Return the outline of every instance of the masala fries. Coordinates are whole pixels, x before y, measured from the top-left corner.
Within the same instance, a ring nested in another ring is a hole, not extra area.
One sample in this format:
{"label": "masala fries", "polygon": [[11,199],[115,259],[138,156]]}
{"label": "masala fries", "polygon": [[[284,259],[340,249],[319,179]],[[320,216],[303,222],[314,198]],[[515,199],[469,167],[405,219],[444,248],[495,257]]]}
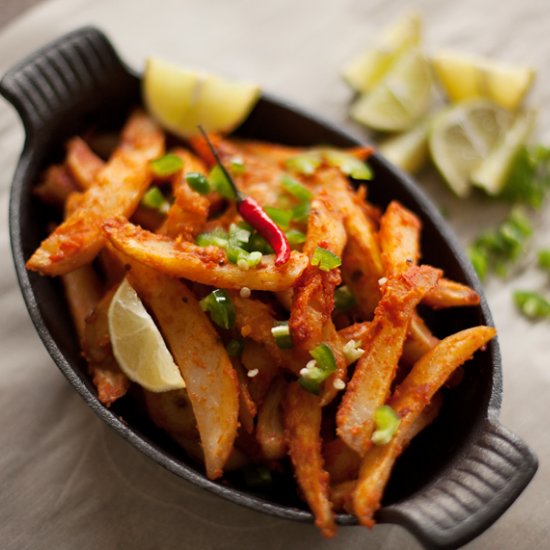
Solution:
{"label": "masala fries", "polygon": [[[343,170],[329,161],[325,149],[308,149],[211,135],[222,160],[230,169],[239,189],[281,217],[280,228],[297,237],[288,263],[276,267],[275,256],[256,230],[238,215],[236,205],[215,187],[199,192],[186,177],[190,172],[209,178],[215,162],[203,138],[190,138],[189,149],[180,143],[168,151],[184,165],[165,176],[154,172],[151,162],[165,154],[165,135],[145,113],[136,110],[125,125],[118,145],[109,137],[109,158],[97,156],[92,144],[103,138],[68,140],[64,163],[49,167],[35,190],[38,198],[64,212],[64,219],[27,262],[28,268],[46,275],[61,275],[69,308],[99,400],[108,407],[134,386],[153,424],[168,434],[193,461],[203,464],[208,479],[219,479],[226,471],[264,467],[280,474],[291,463],[299,488],[324,536],[335,535],[335,511],[353,512],[362,524],[371,526],[396,459],[415,435],[433,421],[441,408],[449,377],[494,336],[494,328],[479,326],[442,338],[435,337],[417,305],[434,309],[477,306],[480,297],[469,287],[445,278],[439,269],[422,263],[420,218],[397,202],[391,202],[383,212],[366,200],[366,188],[353,189]],[[111,298],[125,277],[153,318],[185,381],[186,389],[155,393],[137,388],[124,373],[113,355],[108,319]],[[226,326],[219,323],[204,301],[219,290],[230,305]],[[396,423],[383,440],[376,436],[381,429],[377,415],[380,408],[393,411]],[[289,167],[289,160],[314,154],[314,168],[302,173]],[[363,147],[335,153],[354,162],[366,160],[372,149]],[[165,204],[163,211],[141,200],[154,186]],[[235,259],[255,253],[258,261],[252,265]],[[335,298],[341,289],[350,299],[343,307]]]}

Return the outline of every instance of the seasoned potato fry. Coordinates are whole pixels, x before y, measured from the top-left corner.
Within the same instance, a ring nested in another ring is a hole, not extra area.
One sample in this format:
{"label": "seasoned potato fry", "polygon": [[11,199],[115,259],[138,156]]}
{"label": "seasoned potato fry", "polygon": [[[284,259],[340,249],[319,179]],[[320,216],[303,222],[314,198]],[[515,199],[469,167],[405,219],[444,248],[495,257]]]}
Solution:
{"label": "seasoned potato fry", "polygon": [[155,317],[186,383],[188,395],[193,407],[204,452],[207,476],[211,479],[219,477],[231,451],[237,433],[239,404],[237,377],[226,352],[216,332],[192,293],[182,282],[159,273],[136,262],[131,262],[127,277],[130,283],[144,302],[151,310]]}
{"label": "seasoned potato fry", "polygon": [[33,193],[43,202],[56,207],[60,210],[63,209],[67,200],[70,195],[78,190],[78,186],[74,179],[70,174],[65,166],[61,165],[53,165],[46,170],[40,183],[33,189]]}
{"label": "seasoned potato fry", "polygon": [[196,172],[206,175],[207,171],[206,167],[200,159],[190,152],[180,147],[171,151],[183,160],[184,166],[174,177],[173,187],[174,191],[174,202],[170,208],[163,224],[157,232],[174,237],[180,236],[187,240],[192,240],[199,232],[203,230],[208,217],[210,202],[208,198],[199,194],[190,188],[185,179],[185,174],[189,172]]}
{"label": "seasoned potato fry", "polygon": [[125,254],[169,276],[185,278],[197,282],[221,288],[238,288],[247,287],[254,290],[282,290],[291,287],[306,267],[308,260],[306,256],[293,250],[290,259],[286,264],[276,268],[273,256],[265,256],[259,266],[246,271],[241,269],[237,265],[228,263],[224,251],[217,247],[201,247],[189,242],[176,240],[148,232],[122,219],[109,219],[103,226],[108,237],[113,246]]}
{"label": "seasoned potato fry", "polygon": [[347,242],[343,254],[343,262],[342,273],[344,281],[355,297],[359,309],[366,319],[370,318],[380,298],[380,294],[378,281],[383,276],[383,270],[378,239],[373,222],[367,216],[358,202],[358,195],[354,194],[350,187],[349,183],[336,169],[324,173],[322,185],[327,188],[332,199],[344,213],[344,222],[347,235]]}
{"label": "seasoned potato fry", "polygon": [[411,427],[417,419],[426,405],[455,369],[465,362],[480,348],[493,338],[496,332],[492,327],[480,326],[461,331],[444,339],[416,363],[410,373],[394,393],[390,401],[391,406],[401,418],[401,422],[391,441],[385,445],[373,447],[365,456],[360,469],[359,481],[353,496],[353,505],[355,514],[362,525],[373,527],[373,515],[380,505],[381,496],[390,474],[392,466],[410,439],[409,435]]}
{"label": "seasoned potato fry", "polygon": [[279,367],[288,369],[296,374],[298,374],[304,363],[300,355],[293,350],[282,349],[277,345],[273,336],[271,330],[275,325],[276,321],[270,306],[254,298],[242,298],[239,293],[233,291],[230,295],[235,309],[236,317],[236,326],[242,335],[247,337],[262,345],[268,352],[272,359]]}
{"label": "seasoned potato fry", "polygon": [[425,295],[422,303],[436,309],[455,307],[474,306],[480,304],[480,298],[476,291],[465,285],[445,278],[441,278],[437,286]]}
{"label": "seasoned potato fry", "polygon": [[321,409],[319,397],[305,391],[296,383],[290,383],[288,387],[283,406],[284,415],[285,437],[297,479],[307,501],[315,516],[315,523],[326,537],[334,536],[336,529],[331,504],[328,497],[329,481],[329,474],[324,470],[321,449],[320,429],[321,425]]}
{"label": "seasoned potato fry", "polygon": [[323,446],[323,454],[325,462],[325,469],[329,472],[331,484],[338,484],[349,480],[356,479],[361,461],[361,459],[357,453],[349,447],[340,439],[336,438]]}
{"label": "seasoned potato fry", "polygon": [[73,270],[93,260],[105,243],[105,236],[102,230],[103,221],[107,218],[119,215],[130,215],[136,207],[150,180],[149,162],[162,154],[164,147],[164,137],[157,125],[148,116],[141,112],[136,112],[130,119],[122,133],[122,142],[111,159],[97,176],[98,182],[86,191],[79,206],[38,248],[27,263],[27,268],[48,275],[59,275]]}
{"label": "seasoned potato fry", "polygon": [[278,460],[283,458],[286,454],[287,449],[284,434],[281,403],[285,392],[286,384],[283,378],[277,378],[272,383],[265,399],[259,411],[256,432],[256,437],[261,449],[264,458],[268,460]]}
{"label": "seasoned potato fry", "polygon": [[94,270],[90,265],[86,265],[62,276],[63,285],[65,290],[65,294],[80,342],[82,342],[85,334],[86,320],[91,314],[101,299],[102,293],[101,284],[97,275]]}
{"label": "seasoned potato fry", "polygon": [[[334,306],[334,290],[342,280],[338,269],[324,271],[319,267],[310,264],[294,287],[293,300],[289,323],[294,345],[306,353],[323,342],[330,345],[336,361],[337,371],[329,377],[324,385],[322,401],[323,405],[329,403],[338,391],[334,386],[334,380],[346,380],[346,364],[343,356],[342,347],[331,317]],[[304,252],[311,260],[318,247],[328,250],[340,258],[346,242],[346,234],[343,222],[342,212],[334,207],[326,191],[321,191],[312,202],[307,231],[307,237],[304,247]]]}
{"label": "seasoned potato fry", "polygon": [[421,317],[416,313],[412,316],[405,342],[403,347],[402,360],[406,365],[411,366],[418,360],[435,346],[440,340],[433,335]]}
{"label": "seasoned potato fry", "polygon": [[247,371],[258,371],[256,375],[248,380],[248,385],[250,394],[257,407],[261,406],[269,389],[273,379],[280,374],[280,368],[273,359],[267,349],[262,345],[252,340],[246,339],[245,341],[241,359],[243,365]]}
{"label": "seasoned potato fry", "polygon": [[392,201],[388,206],[380,221],[380,244],[382,252],[382,260],[386,276],[403,272],[412,264],[417,264],[420,257],[420,237],[421,223],[417,216],[405,208],[398,202]]}
{"label": "seasoned potato fry", "polygon": [[246,431],[248,433],[253,433],[254,429],[254,419],[257,414],[257,407],[251,396],[248,385],[246,372],[238,360],[234,359],[233,358],[232,363],[235,369],[239,386],[239,421]]}
{"label": "seasoned potato fry", "polygon": [[286,146],[253,140],[245,140],[233,139],[232,142],[237,148],[250,155],[262,157],[260,158],[279,164],[283,163],[289,158],[300,154],[304,152],[304,148]]}
{"label": "seasoned potato fry", "polygon": [[337,414],[337,432],[340,438],[360,455],[364,456],[371,445],[371,436],[374,425],[374,412],[377,407],[383,405],[393,380],[410,320],[416,306],[427,291],[435,285],[441,272],[427,266],[418,267],[412,266],[403,274],[395,278],[390,278],[385,286],[382,298],[376,309],[372,332],[370,347],[359,360]]}
{"label": "seasoned potato fry", "polygon": [[[331,486],[330,490],[331,500],[336,511],[340,510],[344,510],[352,514],[354,513],[353,504],[353,496],[357,486],[357,473],[361,464],[361,460],[355,453],[356,461],[352,462],[355,467],[355,479],[345,478],[348,480],[338,482]],[[407,433],[403,435],[403,448],[405,448],[414,437],[432,423],[439,413],[442,403],[441,394],[436,394],[432,400],[422,411],[414,421],[407,429]],[[336,481],[331,470],[326,465],[331,477],[331,483]],[[344,446],[346,454],[350,452],[349,448]],[[339,464],[335,463],[333,467],[338,468]],[[372,453],[376,449],[371,449],[368,454]],[[338,456],[335,460],[339,460]]]}
{"label": "seasoned potato fry", "polygon": [[85,141],[78,137],[74,137],[67,143],[67,150],[66,165],[69,171],[82,190],[85,190],[92,186],[100,172],[104,167],[104,163],[91,149]]}
{"label": "seasoned potato fry", "polygon": [[107,406],[126,394],[131,384],[129,380],[121,370],[113,354],[110,340],[107,313],[115,288],[107,292],[99,302],[91,315],[87,317],[82,344],[83,354],[87,361],[92,380],[97,389],[99,400]]}

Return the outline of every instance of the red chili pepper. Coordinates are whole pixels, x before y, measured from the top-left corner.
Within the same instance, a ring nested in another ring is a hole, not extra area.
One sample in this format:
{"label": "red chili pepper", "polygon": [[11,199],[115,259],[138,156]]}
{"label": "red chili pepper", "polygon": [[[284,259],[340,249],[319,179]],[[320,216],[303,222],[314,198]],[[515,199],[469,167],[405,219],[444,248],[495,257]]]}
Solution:
{"label": "red chili pepper", "polygon": [[282,265],[288,261],[290,257],[290,246],[287,238],[285,234],[254,199],[249,196],[238,199],[237,209],[243,219],[253,227],[270,245],[276,253],[275,263],[276,267]]}
{"label": "red chili pepper", "polygon": [[198,127],[204,138],[214,158],[232,187],[236,197],[237,209],[243,219],[255,229],[270,245],[276,254],[275,265],[278,266],[285,264],[290,258],[290,246],[287,238],[285,234],[254,199],[243,194],[237,187],[233,179],[221,161],[215,148],[203,128],[199,125]]}

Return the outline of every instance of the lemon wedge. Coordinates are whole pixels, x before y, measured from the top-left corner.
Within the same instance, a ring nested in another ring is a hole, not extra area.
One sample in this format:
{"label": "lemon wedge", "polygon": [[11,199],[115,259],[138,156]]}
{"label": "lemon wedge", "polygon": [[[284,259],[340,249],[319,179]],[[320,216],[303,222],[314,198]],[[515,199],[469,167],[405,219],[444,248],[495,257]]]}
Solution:
{"label": "lemon wedge", "polygon": [[506,182],[512,164],[521,147],[526,143],[534,127],[536,115],[535,111],[527,111],[517,116],[513,124],[505,134],[489,156],[485,158],[473,172],[471,176],[472,183],[483,190],[490,195],[496,195],[502,190]]}
{"label": "lemon wedge", "polygon": [[125,278],[113,296],[108,311],[108,324],[113,353],[122,371],[133,381],[152,392],[161,392],[184,388],[185,384],[178,367],[175,363],[168,349],[160,332],[135,291]]}
{"label": "lemon wedge", "polygon": [[487,100],[471,100],[460,103],[445,110],[437,116],[433,123],[429,139],[429,146],[432,159],[453,192],[460,197],[468,196],[471,188],[471,175],[504,137],[509,128],[513,118],[510,112]]}
{"label": "lemon wedge", "polygon": [[356,91],[365,93],[373,89],[381,80],[402,54],[412,47],[419,45],[421,38],[421,23],[419,17],[415,14],[410,14],[385,31],[379,41],[370,48],[351,60],[344,68],[342,75],[345,81]]}
{"label": "lemon wedge", "polygon": [[148,58],[143,81],[143,94],[146,107],[153,117],[164,127],[180,137],[186,137],[197,133],[197,125],[201,124],[207,132],[231,132],[245,120],[260,97],[261,90],[256,84],[232,81],[214,75],[192,71],[158,58]]}
{"label": "lemon wedge", "polygon": [[386,139],[378,147],[378,151],[389,161],[403,170],[409,173],[414,173],[421,169],[425,164],[429,156],[428,141],[429,133],[433,117],[428,116],[408,131]]}
{"label": "lemon wedge", "polygon": [[442,52],[432,58],[433,69],[451,101],[458,102],[473,98],[486,98],[509,110],[516,110],[533,83],[536,73],[533,68],[505,64],[475,56],[469,56],[452,52]]}
{"label": "lemon wedge", "polygon": [[409,129],[427,110],[432,96],[432,77],[429,63],[425,57],[417,48],[413,48],[402,56],[377,86],[370,93],[362,95],[351,107],[350,114],[357,121],[372,129],[383,131],[400,131]]}

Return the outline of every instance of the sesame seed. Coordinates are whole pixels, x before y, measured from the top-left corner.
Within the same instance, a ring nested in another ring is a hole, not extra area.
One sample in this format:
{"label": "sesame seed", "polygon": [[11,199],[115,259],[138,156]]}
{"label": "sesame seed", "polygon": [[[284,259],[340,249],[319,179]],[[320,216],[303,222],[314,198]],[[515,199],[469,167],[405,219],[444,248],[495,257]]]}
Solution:
{"label": "sesame seed", "polygon": [[378,280],[378,284],[381,286],[387,283],[388,280],[387,277],[383,277]]}
{"label": "sesame seed", "polygon": [[259,371],[259,369],[257,368],[253,369],[252,369],[247,372],[247,376],[250,378],[253,378],[258,375]]}
{"label": "sesame seed", "polygon": [[242,337],[246,337],[250,335],[252,331],[252,327],[249,325],[244,325],[241,329],[241,335]]}
{"label": "sesame seed", "polygon": [[245,299],[250,297],[251,295],[251,291],[248,287],[244,287],[240,289],[240,296]]}
{"label": "sesame seed", "polygon": [[333,387],[337,390],[342,390],[346,387],[346,383],[341,379],[335,379],[333,383]]}

